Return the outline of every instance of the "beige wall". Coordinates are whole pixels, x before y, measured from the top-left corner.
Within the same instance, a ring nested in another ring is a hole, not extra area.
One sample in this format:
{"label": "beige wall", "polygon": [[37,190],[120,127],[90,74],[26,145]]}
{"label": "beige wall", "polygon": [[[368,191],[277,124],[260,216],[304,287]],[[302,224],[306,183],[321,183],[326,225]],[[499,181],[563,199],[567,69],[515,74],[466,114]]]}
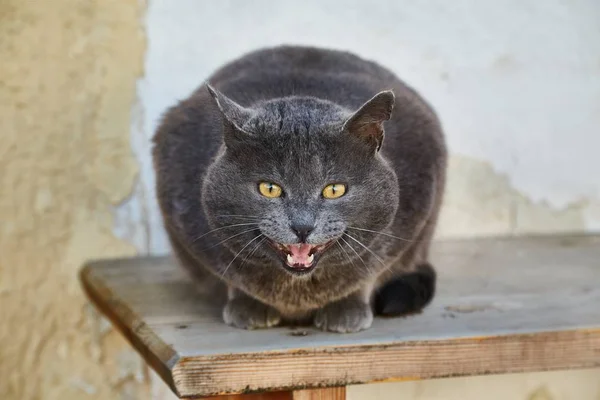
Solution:
{"label": "beige wall", "polygon": [[348,387],[347,400],[600,400],[600,370],[594,370],[541,372],[537,373],[497,375],[472,377],[440,379],[410,382],[366,385]]}
{"label": "beige wall", "polygon": [[77,282],[77,270],[86,259],[134,254],[135,248],[112,235],[113,219],[111,208],[129,195],[136,178],[137,168],[129,143],[130,110],[135,98],[135,79],[141,74],[145,43],[141,23],[143,10],[138,0],[59,0],[47,1],[1,0],[0,8],[0,400],[58,399],[147,399],[149,389],[144,377],[144,367],[118,334],[112,331],[87,304]]}

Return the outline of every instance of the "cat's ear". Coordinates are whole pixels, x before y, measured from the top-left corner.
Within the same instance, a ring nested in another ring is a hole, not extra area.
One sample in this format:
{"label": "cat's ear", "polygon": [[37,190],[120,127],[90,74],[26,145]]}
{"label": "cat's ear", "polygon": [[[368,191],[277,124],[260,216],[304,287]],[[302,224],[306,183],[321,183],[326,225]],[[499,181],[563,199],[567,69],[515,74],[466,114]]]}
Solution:
{"label": "cat's ear", "polygon": [[247,132],[243,129],[244,124],[253,116],[256,115],[254,109],[243,107],[217,90],[207,83],[206,86],[211,96],[221,113],[223,120],[224,128],[224,132],[223,132],[225,144],[229,146],[245,141],[251,137],[251,134]]}
{"label": "cat's ear", "polygon": [[365,141],[368,145],[372,146],[375,151],[379,151],[383,141],[384,135],[384,130],[383,123],[391,118],[391,114],[395,103],[395,96],[391,90],[380,92],[362,106],[348,118],[344,125],[344,130],[356,136]]}

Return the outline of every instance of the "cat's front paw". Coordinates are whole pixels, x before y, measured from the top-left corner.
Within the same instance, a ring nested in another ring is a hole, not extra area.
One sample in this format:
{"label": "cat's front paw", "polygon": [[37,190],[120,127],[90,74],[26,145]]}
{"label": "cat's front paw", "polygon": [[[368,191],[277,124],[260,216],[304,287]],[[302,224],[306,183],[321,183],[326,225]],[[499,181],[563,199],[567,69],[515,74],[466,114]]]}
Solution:
{"label": "cat's front paw", "polygon": [[243,329],[256,329],[272,327],[278,325],[281,321],[281,315],[276,309],[251,298],[243,296],[228,301],[223,310],[223,320],[229,325]]}
{"label": "cat's front paw", "polygon": [[351,333],[361,331],[367,329],[371,326],[373,319],[373,314],[370,305],[359,299],[353,298],[348,298],[327,305],[316,312],[314,320],[314,325],[321,330],[342,333]]}

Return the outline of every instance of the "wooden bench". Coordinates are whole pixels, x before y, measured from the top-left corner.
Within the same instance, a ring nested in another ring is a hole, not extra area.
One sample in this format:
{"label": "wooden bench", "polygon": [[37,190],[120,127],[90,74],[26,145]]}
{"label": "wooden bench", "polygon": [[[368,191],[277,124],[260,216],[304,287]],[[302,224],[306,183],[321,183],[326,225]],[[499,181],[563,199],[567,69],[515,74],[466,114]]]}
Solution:
{"label": "wooden bench", "polygon": [[[180,398],[197,398],[207,396],[224,396],[219,399],[344,399],[346,385],[374,382],[412,380],[429,378],[594,367],[600,366],[600,236],[577,236],[486,239],[439,242],[435,244],[433,260],[439,272],[438,293],[433,303],[420,315],[391,319],[376,318],[372,329],[356,334],[327,334],[308,328],[280,328],[256,331],[243,331],[226,326],[221,319],[222,299],[211,288],[194,286],[169,257],[127,259],[92,262],[82,270],[81,281],[91,300],[129,340],[134,347]],[[263,393],[245,396],[239,394]]]}

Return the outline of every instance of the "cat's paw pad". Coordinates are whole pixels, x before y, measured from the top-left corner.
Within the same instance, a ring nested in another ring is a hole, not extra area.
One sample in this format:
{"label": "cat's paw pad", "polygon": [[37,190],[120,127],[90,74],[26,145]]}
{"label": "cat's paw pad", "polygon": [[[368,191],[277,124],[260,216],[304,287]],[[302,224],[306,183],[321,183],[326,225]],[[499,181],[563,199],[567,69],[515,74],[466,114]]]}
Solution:
{"label": "cat's paw pad", "polygon": [[223,318],[225,323],[232,326],[243,329],[259,329],[272,327],[278,325],[281,321],[281,315],[276,309],[250,298],[245,297],[241,297],[228,301],[223,310]]}
{"label": "cat's paw pad", "polygon": [[317,311],[314,320],[314,325],[322,330],[326,331],[342,333],[351,333],[361,331],[367,329],[371,326],[373,319],[373,313],[370,306],[359,300],[342,300],[328,305]]}

